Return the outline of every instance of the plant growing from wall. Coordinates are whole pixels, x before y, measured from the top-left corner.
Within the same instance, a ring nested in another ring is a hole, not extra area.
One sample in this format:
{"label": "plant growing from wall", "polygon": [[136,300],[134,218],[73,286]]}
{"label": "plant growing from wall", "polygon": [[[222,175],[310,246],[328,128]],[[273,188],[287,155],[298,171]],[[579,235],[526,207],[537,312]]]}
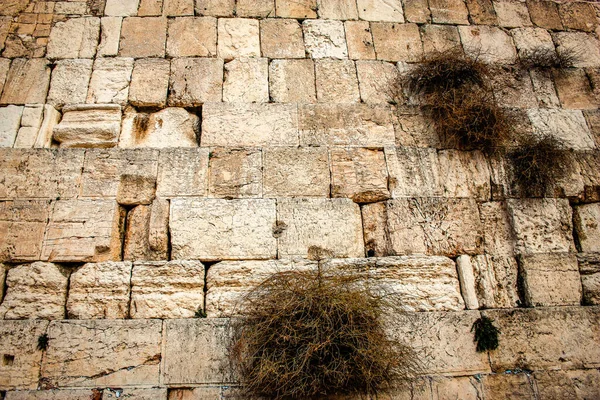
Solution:
{"label": "plant growing from wall", "polygon": [[471,331],[474,332],[474,342],[476,342],[476,352],[483,352],[497,349],[499,345],[499,336],[500,332],[498,328],[493,325],[493,320],[485,316],[483,316],[476,320],[473,325]]}
{"label": "plant growing from wall", "polygon": [[48,334],[44,333],[38,337],[38,340],[37,349],[41,351],[45,351],[47,348],[49,344],[49,338]]}

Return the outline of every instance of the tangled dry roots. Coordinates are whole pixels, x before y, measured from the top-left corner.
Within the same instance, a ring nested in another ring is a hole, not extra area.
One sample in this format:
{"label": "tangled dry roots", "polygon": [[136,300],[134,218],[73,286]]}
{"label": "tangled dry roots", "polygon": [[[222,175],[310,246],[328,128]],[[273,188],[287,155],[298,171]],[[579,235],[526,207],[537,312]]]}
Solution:
{"label": "tangled dry roots", "polygon": [[231,355],[248,395],[279,399],[286,398],[320,398],[330,395],[355,394],[373,395],[394,385],[405,383],[418,372],[417,358],[410,349],[389,339],[383,327],[381,315],[388,306],[385,299],[370,292],[355,277],[323,272],[320,268],[315,271],[296,271],[277,273],[258,286],[245,300],[241,318],[234,323],[234,338],[232,342]]}

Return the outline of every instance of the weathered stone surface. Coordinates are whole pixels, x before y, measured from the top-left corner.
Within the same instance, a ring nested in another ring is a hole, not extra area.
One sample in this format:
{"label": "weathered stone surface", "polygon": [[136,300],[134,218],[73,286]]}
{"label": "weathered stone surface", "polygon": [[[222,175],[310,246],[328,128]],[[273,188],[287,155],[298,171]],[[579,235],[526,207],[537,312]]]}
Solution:
{"label": "weathered stone surface", "polygon": [[67,313],[67,318],[72,319],[123,319],[129,316],[130,281],[132,266],[132,262],[105,262],[101,263],[88,263],[71,274],[69,288],[68,299],[66,303]]}
{"label": "weathered stone surface", "polygon": [[287,59],[283,60],[272,60],[269,67],[269,75],[270,97],[274,102],[305,103],[313,103],[316,101],[315,74],[314,62],[310,59],[304,59],[294,60]]}
{"label": "weathered stone surface", "polygon": [[41,244],[43,240],[45,228],[50,212],[50,206],[49,201],[38,201],[16,200],[12,201],[0,202],[0,261],[34,261],[40,259],[41,249]]}
{"label": "weathered stone surface", "polygon": [[564,69],[566,70],[555,71],[553,75],[558,96],[562,104],[563,108],[570,109],[598,109],[598,101],[595,97],[589,80],[585,70],[581,69]]}
{"label": "weathered stone surface", "polygon": [[43,107],[43,119],[39,130],[38,131],[37,137],[33,147],[36,148],[47,148],[51,147],[52,143],[52,139],[54,127],[59,123],[62,116],[54,107],[46,103]]}
{"label": "weathered stone surface", "polygon": [[285,224],[285,228],[278,239],[278,255],[283,258],[288,258],[294,256],[308,256],[310,247],[318,247],[330,252],[335,257],[364,257],[364,251],[361,219],[359,206],[348,199],[291,199],[287,198],[278,200],[277,205],[277,214],[278,222]]}
{"label": "weathered stone surface", "polygon": [[525,109],[537,108],[538,104],[532,84],[529,72],[518,68],[507,68],[495,73],[492,79],[492,85],[496,102],[502,107],[522,108]]}
{"label": "weathered stone surface", "polygon": [[533,69],[529,71],[533,88],[540,108],[556,108],[560,107],[560,102],[558,98],[552,77],[552,72],[541,68],[539,69]]}
{"label": "weathered stone surface", "polygon": [[434,23],[447,24],[468,25],[468,10],[463,0],[429,0],[429,7],[431,11],[432,19]]}
{"label": "weathered stone surface", "polygon": [[164,15],[169,16],[183,16],[194,15],[194,0],[164,0],[163,11]]}
{"label": "weathered stone surface", "polygon": [[233,16],[235,5],[235,0],[197,0],[195,6],[195,11],[197,15],[229,17]]}
{"label": "weathered stone surface", "polygon": [[59,108],[66,104],[82,104],[86,102],[88,87],[92,72],[92,67],[93,61],[85,59],[77,59],[75,60],[62,60],[56,63],[56,66],[53,71],[47,102]]}
{"label": "weathered stone surface", "polygon": [[347,197],[358,203],[369,203],[384,200],[389,198],[390,194],[388,190],[388,174],[384,152],[380,150],[358,148],[356,149],[333,149],[330,151],[331,169],[331,192],[332,197]]}
{"label": "weathered stone surface", "polygon": [[3,88],[10,68],[11,60],[6,58],[0,58],[0,92]]}
{"label": "weathered stone surface", "polygon": [[522,305],[519,295],[517,286],[518,276],[518,265],[515,257],[495,255],[479,255],[475,256],[471,256],[471,263],[473,270],[475,281],[475,290],[480,307],[485,308],[514,308]]}
{"label": "weathered stone surface", "polygon": [[592,369],[592,370],[554,371],[535,371],[534,376],[536,387],[540,397],[554,399],[578,398],[576,399],[594,398],[600,396],[600,387],[597,382],[600,382],[600,371]]}
{"label": "weathered stone surface", "polygon": [[226,149],[213,149],[210,154],[210,162],[208,190],[209,197],[226,198],[258,198],[262,197],[262,184],[263,180],[262,165],[262,152],[258,150]]}
{"label": "weathered stone surface", "polygon": [[341,105],[331,104],[320,104],[318,105],[302,105],[298,107],[299,116],[300,144],[304,146],[338,146],[361,147],[373,147],[394,146],[395,138],[392,120],[392,112],[390,108],[383,106],[370,106],[362,104],[345,104]]}
{"label": "weathered stone surface", "polygon": [[460,255],[456,261],[456,267],[460,284],[460,291],[465,304],[466,309],[472,310],[475,309],[479,309],[479,303],[475,287],[475,276],[473,267],[471,261],[471,257],[467,255]]}
{"label": "weathered stone surface", "polygon": [[148,107],[164,107],[166,104],[169,82],[170,68],[170,61],[161,59],[142,59],[136,61],[133,69],[129,93],[129,101],[133,106]]}
{"label": "weathered stone surface", "polygon": [[221,101],[222,97],[223,67],[223,60],[219,59],[197,58],[179,58],[173,60],[171,64],[170,87],[168,103],[171,106],[198,106],[210,101]]}
{"label": "weathered stone surface", "polygon": [[532,26],[528,11],[527,4],[523,2],[511,0],[495,0],[493,3],[499,25],[506,28],[517,28],[529,26]]}
{"label": "weathered stone surface", "polygon": [[56,23],[52,29],[49,39],[47,50],[47,57],[51,59],[82,58],[94,58],[100,35],[100,18],[87,17],[85,18],[75,18]]}
{"label": "weathered stone surface", "polygon": [[[210,260],[237,259],[266,259],[275,258],[277,251],[277,243],[272,231],[276,218],[275,201],[267,199],[239,199],[230,201],[222,199],[172,199],[171,206],[170,227],[173,259],[191,259]],[[202,239],[197,238],[202,232]]]}
{"label": "weathered stone surface", "polygon": [[50,81],[50,70],[47,59],[37,58],[32,59],[16,59],[12,61],[0,100],[0,104],[41,104],[45,103],[46,98]]}
{"label": "weathered stone surface", "polygon": [[0,263],[0,298],[4,298],[5,283],[6,275],[8,271],[8,266],[4,265],[5,264]]}
{"label": "weathered stone surface", "polygon": [[468,7],[470,16],[472,20],[475,24],[482,25],[497,25],[497,19],[493,5],[492,0],[465,0]]}
{"label": "weathered stone surface", "polygon": [[528,115],[534,129],[534,133],[539,136],[549,135],[561,142],[564,147],[576,150],[588,150],[596,148],[592,135],[587,126],[581,110],[539,109],[528,110]]}
{"label": "weathered stone surface", "polygon": [[12,391],[6,393],[6,399],[9,400],[88,400],[95,395],[101,394],[100,391],[93,389],[56,389],[52,390],[42,390],[20,391]]}
{"label": "weathered stone surface", "polygon": [[532,377],[525,373],[518,373],[514,374],[503,374],[485,375],[482,380],[483,394],[488,398],[510,398],[530,400],[535,400],[536,398],[534,390],[534,385]]}
{"label": "weathered stone surface", "polygon": [[263,197],[288,197],[305,196],[328,197],[330,182],[328,156],[326,147],[307,148],[291,148],[265,149],[263,171],[264,178],[263,187]]}
{"label": "weathered stone surface", "polygon": [[365,240],[368,253],[372,251],[374,256],[422,254],[453,256],[461,254],[478,254],[482,252],[483,238],[483,227],[479,218],[479,212],[474,199],[415,198],[417,199],[400,199],[363,206],[362,211],[365,228]]}
{"label": "weathered stone surface", "polygon": [[20,123],[20,127],[13,145],[14,148],[33,148],[37,139],[44,111],[44,106],[40,105],[30,105],[23,108],[23,112]]}
{"label": "weathered stone surface", "polygon": [[439,171],[439,175],[441,179],[443,196],[448,197],[474,197],[479,200],[489,200],[491,194],[490,185],[490,174],[485,156],[480,151],[467,152],[463,152],[455,150],[443,150],[438,153]]}
{"label": "weathered stone surface", "polygon": [[15,142],[21,122],[22,114],[25,107],[10,105],[5,107],[0,108],[0,147],[12,148]]}
{"label": "weathered stone surface", "polygon": [[127,101],[129,88],[134,62],[133,58],[97,58],[94,63],[94,68],[90,82],[87,100],[88,103],[110,103],[125,104]]}
{"label": "weathered stone surface", "polygon": [[125,16],[136,15],[139,3],[139,0],[107,0],[105,8],[105,15],[110,16]]}
{"label": "weathered stone surface", "polygon": [[[200,387],[185,389],[169,389],[169,395],[172,400],[188,400],[207,399],[218,398],[222,396],[225,398],[234,398],[238,391],[237,387],[223,386],[212,387],[208,386],[209,387]],[[235,393],[230,396],[229,393]]]}
{"label": "weathered stone surface", "polygon": [[344,24],[349,58],[352,59],[373,60],[376,58],[372,35],[369,22],[365,21],[346,21]]}
{"label": "weathered stone surface", "polygon": [[168,26],[167,55],[171,57],[187,57],[191,56],[202,57],[211,57],[217,54],[217,20],[213,17],[201,17],[197,18],[191,17],[181,17],[170,20]]}
{"label": "weathered stone surface", "polygon": [[218,44],[217,51],[220,58],[227,60],[239,57],[260,57],[259,21],[253,19],[231,18],[222,18],[218,20]]}
{"label": "weathered stone surface", "polygon": [[358,0],[357,2],[359,18],[364,20],[371,21],[404,22],[402,4],[400,0],[394,0],[390,1],[382,0]]}
{"label": "weathered stone surface", "polygon": [[362,102],[373,104],[387,104],[390,99],[389,87],[393,85],[399,74],[396,66],[392,63],[377,61],[364,61],[360,60],[356,62],[357,75],[359,83],[360,95]]}
{"label": "weathered stone surface", "polygon": [[136,58],[147,57],[165,57],[165,45],[167,33],[167,19],[160,17],[147,17],[143,18],[137,17],[129,17],[124,19],[122,25],[119,55],[122,57],[132,57]]}
{"label": "weathered stone surface", "polygon": [[428,2],[424,0],[404,0],[403,3],[405,17],[408,22],[421,23],[427,23],[431,22],[431,11],[430,13]]}
{"label": "weathered stone surface", "polygon": [[155,197],[156,185],[156,178],[147,176],[131,174],[125,174],[120,176],[120,180],[116,200],[119,204],[127,206],[132,206],[141,204],[146,205],[151,204]]}
{"label": "weathered stone surface", "polygon": [[599,325],[600,311],[597,307],[559,307],[550,308],[484,311],[483,314],[493,319],[502,333],[502,344],[496,351],[490,352],[491,365],[494,372],[503,372],[508,369],[518,368],[532,370],[592,368],[597,368],[600,361],[600,349],[597,345],[600,335]]}
{"label": "weathered stone surface", "polygon": [[581,276],[583,295],[583,305],[600,305],[600,255],[597,253],[579,253],[577,256],[579,265],[579,269]]}
{"label": "weathered stone surface", "polygon": [[302,29],[298,21],[290,19],[265,19],[260,21],[260,37],[262,56],[272,59],[283,58],[305,58],[305,50]]}
{"label": "weathered stone surface", "polygon": [[198,310],[203,310],[204,294],[204,265],[197,261],[172,261],[168,262],[139,262],[135,264],[131,278],[131,318],[158,318],[162,319],[173,318],[192,318]]}
{"label": "weathered stone surface", "polygon": [[559,55],[573,53],[577,54],[577,60],[573,63],[573,67],[582,68],[595,68],[600,67],[600,43],[598,39],[592,35],[582,32],[556,32],[553,36],[556,46],[556,50]]}
{"label": "weathered stone surface", "polygon": [[275,13],[277,17],[300,19],[311,18],[317,18],[317,0],[280,0],[276,2],[276,9]]}
{"label": "weathered stone surface", "polygon": [[148,147],[157,148],[188,147],[198,147],[199,127],[200,121],[199,117],[187,111],[183,108],[170,107],[154,113],[145,113],[127,112],[123,121],[122,130],[119,141],[119,147],[124,148],[133,148]]}
{"label": "weathered stone surface", "polygon": [[157,195],[164,197],[191,196],[197,196],[202,197],[206,195],[207,189],[207,178],[209,158],[209,151],[205,148],[197,148],[195,149],[177,149],[161,150],[158,163]]}
{"label": "weathered stone surface", "polygon": [[559,13],[564,27],[569,29],[580,30],[589,32],[593,32],[598,25],[598,21],[596,15],[596,11],[593,4],[583,3],[573,3],[571,4],[568,3],[564,4],[559,4]]}
{"label": "weathered stone surface", "polygon": [[270,104],[246,104],[206,103],[203,108],[202,134],[201,141],[201,146],[246,147],[275,146],[298,146],[298,111],[296,105]]}
{"label": "weathered stone surface", "polygon": [[38,338],[45,333],[48,325],[48,321],[41,321],[30,320],[26,321],[0,321],[0,352],[3,356],[2,366],[0,369],[0,387],[2,390],[17,389],[36,389],[38,385],[40,366],[43,352],[37,348],[38,342]]}
{"label": "weathered stone surface", "polygon": [[306,20],[303,22],[304,40],[307,54],[312,58],[329,58],[344,59],[348,57],[348,52],[346,44],[343,22],[330,20]]}
{"label": "weathered stone surface", "polygon": [[263,18],[275,16],[275,0],[237,0],[236,5],[236,15],[240,17],[263,17]]}
{"label": "weathered stone surface", "polygon": [[579,247],[584,252],[600,252],[600,203],[594,203],[592,204],[587,204],[574,207],[574,220],[575,230]]}
{"label": "weathered stone surface", "polygon": [[405,24],[383,23],[372,23],[371,26],[375,50],[377,55],[377,59],[387,61],[395,61],[418,62],[423,54],[423,50],[418,25],[410,23]]}
{"label": "weathered stone surface", "polygon": [[105,17],[101,18],[100,41],[97,50],[97,56],[118,56],[119,44],[123,18],[119,17]]}
{"label": "weathered stone surface", "polygon": [[[125,398],[135,400],[167,400],[168,392],[171,392],[166,388],[158,388],[147,388],[143,389],[137,388],[133,388],[117,389],[107,388],[103,390],[103,395],[102,400],[111,400],[121,398]],[[169,399],[171,396],[169,394]]]}
{"label": "weathered stone surface", "polygon": [[434,55],[455,50],[460,48],[461,45],[458,30],[455,26],[435,25],[429,24],[420,26],[420,30],[423,42],[424,55]]}
{"label": "weathered stone surface", "polygon": [[406,109],[396,109],[396,116],[394,124],[395,129],[396,143],[398,146],[409,147],[439,147],[440,141],[436,131],[435,126],[432,120],[421,113],[420,110],[414,107],[409,107]]}
{"label": "weathered stone surface", "polygon": [[89,148],[100,147],[107,148],[116,146],[121,128],[121,107],[118,105],[86,105],[68,106],[63,109],[63,117],[60,123],[53,128],[53,140],[60,143],[60,147],[67,148]]}
{"label": "weathered stone surface", "polygon": [[514,256],[514,248],[515,238],[508,212],[507,207],[505,202],[492,201],[479,204],[480,213],[482,222],[485,227],[484,236],[484,247],[486,254],[506,256]]}
{"label": "weathered stone surface", "polygon": [[515,62],[517,54],[510,36],[498,27],[482,26],[460,26],[458,28],[462,43],[466,54],[476,58],[481,61],[492,64],[496,63],[505,64],[511,64]]}
{"label": "weathered stone surface", "polygon": [[237,58],[225,64],[224,80],[223,87],[223,101],[228,102],[236,102],[265,103],[269,102],[268,67],[268,58],[244,58]]}
{"label": "weathered stone surface", "polygon": [[545,29],[529,27],[514,29],[510,31],[518,51],[520,59],[526,58],[540,52],[547,53],[545,52],[554,53],[555,50],[551,35]]}
{"label": "weathered stone surface", "polygon": [[228,361],[227,348],[231,332],[229,319],[220,319],[212,318],[205,319],[166,320],[165,325],[165,341],[166,345],[164,353],[164,383],[168,385],[176,385],[193,383],[214,384],[229,383],[235,381]]}
{"label": "weathered stone surface", "polygon": [[322,19],[334,19],[341,20],[358,19],[357,5],[355,0],[341,0],[334,2],[323,0],[317,0],[317,7],[318,17]]}
{"label": "weathered stone surface", "polygon": [[169,217],[170,205],[168,200],[160,199],[155,199],[150,206],[142,205],[137,206],[128,212],[126,225],[127,229],[125,233],[123,255],[123,259],[128,260],[163,260],[168,258],[169,228]]}
{"label": "weathered stone surface", "polygon": [[360,95],[355,65],[353,61],[349,60],[315,60],[315,66],[316,86],[317,98],[319,102],[328,103],[356,103],[360,102]]}
{"label": "weathered stone surface", "polygon": [[550,1],[540,0],[529,0],[527,3],[531,19],[535,25],[546,29],[557,30],[562,30],[563,28],[556,3]]}
{"label": "weathered stone surface", "polygon": [[48,328],[49,344],[42,366],[42,377],[50,387],[97,387],[108,386],[113,387],[128,386],[157,385],[159,381],[159,366],[161,358],[161,333],[162,321],[154,320],[96,320],[92,321],[53,321]]}

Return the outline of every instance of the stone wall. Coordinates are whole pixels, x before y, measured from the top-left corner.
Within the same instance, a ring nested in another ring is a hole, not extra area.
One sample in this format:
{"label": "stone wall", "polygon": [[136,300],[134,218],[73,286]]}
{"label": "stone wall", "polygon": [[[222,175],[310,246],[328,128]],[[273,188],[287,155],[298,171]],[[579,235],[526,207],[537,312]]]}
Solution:
{"label": "stone wall", "polygon": [[[600,399],[600,36],[598,4],[579,2],[464,0],[0,0],[0,399],[130,399],[163,400],[243,398],[226,356],[231,320],[248,290],[273,272],[324,265],[358,274],[402,295],[409,314],[394,319],[389,333],[413,347],[425,362],[425,375],[408,390],[385,395],[391,399]],[[545,189],[545,197],[529,198],[511,182],[507,160],[479,152],[442,149],[432,121],[419,111],[419,98],[402,105],[392,103],[391,82],[427,55],[455,47],[499,68],[493,96],[515,119],[519,132],[560,138],[569,152],[568,174]],[[561,69],[516,69],[519,60],[536,49],[578,54],[574,67]],[[471,326],[482,314],[493,319],[501,332],[499,349],[477,354]],[[42,334],[49,338],[47,348],[37,347]],[[315,262],[315,248],[330,258]]]}

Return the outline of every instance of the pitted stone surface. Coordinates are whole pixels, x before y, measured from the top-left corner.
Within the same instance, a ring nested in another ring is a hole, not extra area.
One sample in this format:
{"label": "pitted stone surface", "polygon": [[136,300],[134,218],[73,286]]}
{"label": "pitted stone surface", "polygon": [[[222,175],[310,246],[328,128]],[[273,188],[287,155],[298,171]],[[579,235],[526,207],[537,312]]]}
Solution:
{"label": "pitted stone surface", "polygon": [[47,102],[57,107],[61,107],[66,104],[82,104],[86,102],[88,87],[92,72],[93,61],[86,59],[78,59],[74,60],[62,60],[57,63],[53,71]]}
{"label": "pitted stone surface", "polygon": [[165,57],[165,45],[167,33],[167,19],[159,17],[147,17],[145,18],[135,17],[124,18],[122,25],[119,55],[122,57],[132,57],[136,58],[151,57]]}
{"label": "pitted stone surface", "polygon": [[305,20],[303,23],[304,39],[308,56],[312,58],[328,58],[343,59],[347,58],[348,54],[345,38],[344,29],[344,25],[341,21],[325,20]]}
{"label": "pitted stone surface", "polygon": [[315,60],[316,93],[318,102],[325,103],[356,103],[360,102],[360,95],[356,68],[354,62],[350,60],[321,60]]}
{"label": "pitted stone surface", "polygon": [[581,251],[586,252],[600,252],[600,203],[594,203],[574,207],[574,221],[577,238]]}
{"label": "pitted stone surface", "polygon": [[223,101],[227,102],[256,103],[265,103],[269,102],[268,72],[268,59],[264,58],[237,58],[224,65]]}
{"label": "pitted stone surface", "polygon": [[600,305],[600,254],[596,253],[579,253],[577,256],[581,278],[583,294],[583,305]]}
{"label": "pitted stone surface", "polygon": [[219,148],[211,151],[210,156],[210,165],[208,189],[209,197],[226,198],[247,198],[262,197],[263,185],[262,151],[258,150],[248,150]]}
{"label": "pitted stone surface", "polygon": [[274,102],[289,103],[312,103],[316,102],[315,74],[315,69],[313,60],[307,59],[299,59],[297,60],[285,59],[283,60],[272,60],[269,67],[269,75],[270,97]]}
{"label": "pitted stone surface", "polygon": [[471,56],[476,57],[483,62],[490,63],[511,64],[515,62],[517,54],[510,36],[498,27],[480,26],[459,26],[459,31],[462,43],[466,53]]}
{"label": "pitted stone surface", "polygon": [[86,105],[68,106],[63,109],[63,116],[59,124],[54,127],[52,139],[59,143],[61,148],[96,148],[101,147],[108,148],[116,146],[121,129],[121,106],[114,104],[109,104],[105,105]]}
{"label": "pitted stone surface", "polygon": [[167,48],[166,46],[167,55],[173,57],[187,57],[191,56],[198,57],[210,57],[216,55],[217,51],[217,22],[216,18],[210,17],[202,17],[198,18],[190,17],[179,17],[169,21],[168,29]]}
{"label": "pitted stone surface", "polygon": [[17,200],[0,202],[0,261],[10,262],[8,261],[34,261],[40,259],[41,251],[41,246],[44,236],[45,229],[51,210],[51,206],[49,201],[36,201]]}
{"label": "pitted stone surface", "polygon": [[194,147],[198,146],[199,127],[200,121],[198,116],[190,113],[183,108],[170,107],[154,113],[143,113],[127,112],[123,121],[122,130],[119,140],[119,147],[124,148],[139,148],[146,147],[153,148]]}
{"label": "pitted stone surface", "polygon": [[217,53],[219,57],[225,60],[229,60],[240,57],[259,57],[260,53],[259,20],[236,18],[229,19],[224,18],[218,19],[218,42]]}
{"label": "pitted stone surface", "polygon": [[22,114],[25,107],[10,105],[5,107],[0,108],[0,147],[11,148],[15,143],[21,122]]}
{"label": "pitted stone surface", "polygon": [[45,102],[50,80],[50,69],[47,60],[42,58],[26,59],[20,58],[12,61],[4,86],[2,95],[0,98],[0,104],[42,104]]}
{"label": "pitted stone surface", "polygon": [[169,95],[168,104],[171,106],[179,106],[183,107],[198,106],[210,101],[221,101],[222,97],[223,65],[223,59],[195,58],[177,58],[172,61],[171,66],[171,72],[169,84]]}
{"label": "pitted stone surface", "polygon": [[388,174],[384,152],[379,150],[357,148],[355,149],[333,149],[330,151],[331,169],[331,193],[332,197],[347,197],[358,203],[367,203],[385,200],[391,197],[388,188]]}
{"label": "pitted stone surface", "polygon": [[528,111],[528,115],[533,125],[535,134],[539,136],[549,135],[557,139],[564,147],[576,150],[590,150],[596,148],[593,138],[587,126],[581,110],[543,109],[533,109]]}
{"label": "pitted stone surface", "polygon": [[170,67],[170,61],[161,59],[141,59],[136,61],[133,69],[129,93],[129,101],[133,106],[148,107],[165,107],[169,85]]}
{"label": "pitted stone surface", "polygon": [[195,196],[202,197],[206,195],[207,189],[207,180],[209,157],[209,150],[205,148],[187,149],[167,149],[161,150],[158,162],[157,195],[165,197]]}
{"label": "pitted stone surface", "polygon": [[357,0],[359,18],[364,20],[371,21],[404,22],[402,3],[400,0]]}
{"label": "pitted stone surface", "polygon": [[290,58],[305,58],[305,49],[302,28],[297,20],[289,19],[265,19],[260,22],[260,36],[262,55],[271,59]]}
{"label": "pitted stone surface", "polygon": [[131,78],[134,62],[133,58],[97,58],[94,63],[94,68],[90,82],[87,99],[87,103],[103,104],[108,103],[125,104],[128,98],[129,84]]}
{"label": "pitted stone surface", "polygon": [[74,18],[63,22],[58,22],[53,28],[50,35],[47,52],[47,57],[51,59],[94,58],[100,35],[100,18]]}

